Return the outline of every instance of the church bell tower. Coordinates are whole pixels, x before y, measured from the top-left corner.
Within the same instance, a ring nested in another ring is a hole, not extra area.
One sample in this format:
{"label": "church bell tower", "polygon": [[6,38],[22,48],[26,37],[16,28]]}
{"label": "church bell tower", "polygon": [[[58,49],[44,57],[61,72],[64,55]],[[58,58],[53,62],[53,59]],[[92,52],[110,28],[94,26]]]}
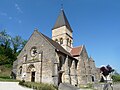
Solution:
{"label": "church bell tower", "polygon": [[64,11],[65,10],[61,9],[60,14],[59,14],[55,24],[53,28],[52,29],[52,40],[53,40],[59,43],[66,51],[70,52],[72,48],[73,44],[72,46],[73,42],[72,32],[73,32],[68,21]]}

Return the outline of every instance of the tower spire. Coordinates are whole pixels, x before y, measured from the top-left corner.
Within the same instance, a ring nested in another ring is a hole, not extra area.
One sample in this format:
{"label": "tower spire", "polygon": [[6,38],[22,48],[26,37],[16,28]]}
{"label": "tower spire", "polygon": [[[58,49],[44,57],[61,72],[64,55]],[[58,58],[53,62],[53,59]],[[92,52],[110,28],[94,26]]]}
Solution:
{"label": "tower spire", "polygon": [[72,47],[73,40],[72,33],[73,32],[69,23],[65,14],[64,9],[63,11],[63,6],[61,3],[61,9],[55,24],[53,28],[52,29],[52,39],[60,44],[63,48],[69,52],[71,51]]}
{"label": "tower spire", "polygon": [[69,29],[69,31],[73,32],[70,25],[64,12],[64,10],[61,10],[59,15],[53,28],[52,29],[52,30],[60,27],[65,26]]}

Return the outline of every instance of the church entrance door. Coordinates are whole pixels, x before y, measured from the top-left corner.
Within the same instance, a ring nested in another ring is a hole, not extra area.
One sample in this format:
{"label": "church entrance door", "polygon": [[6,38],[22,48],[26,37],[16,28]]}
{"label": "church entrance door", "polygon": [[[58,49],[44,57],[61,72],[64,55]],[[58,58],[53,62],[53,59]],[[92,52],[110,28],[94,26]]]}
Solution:
{"label": "church entrance door", "polygon": [[35,72],[31,72],[31,82],[35,82]]}
{"label": "church entrance door", "polygon": [[94,76],[92,76],[92,82],[94,82]]}

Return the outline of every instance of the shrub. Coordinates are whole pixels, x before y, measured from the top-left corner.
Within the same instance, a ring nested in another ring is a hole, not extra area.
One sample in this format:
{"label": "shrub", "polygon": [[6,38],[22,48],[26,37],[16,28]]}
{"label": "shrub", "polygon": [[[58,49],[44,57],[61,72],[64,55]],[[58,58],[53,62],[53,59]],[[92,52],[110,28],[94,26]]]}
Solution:
{"label": "shrub", "polygon": [[113,75],[112,78],[114,82],[120,82],[120,75]]}
{"label": "shrub", "polygon": [[40,83],[32,82],[28,82],[20,81],[19,84],[26,87],[32,88],[38,90],[57,90],[57,87],[53,86],[55,85],[50,84]]}

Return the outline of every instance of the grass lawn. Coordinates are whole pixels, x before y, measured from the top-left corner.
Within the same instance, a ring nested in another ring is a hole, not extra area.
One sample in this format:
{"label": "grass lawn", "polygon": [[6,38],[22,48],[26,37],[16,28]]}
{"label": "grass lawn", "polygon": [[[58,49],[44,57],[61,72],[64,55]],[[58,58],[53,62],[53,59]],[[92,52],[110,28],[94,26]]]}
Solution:
{"label": "grass lawn", "polygon": [[9,82],[20,82],[18,80],[12,79],[11,80],[10,76],[1,76],[0,74],[0,81]]}

